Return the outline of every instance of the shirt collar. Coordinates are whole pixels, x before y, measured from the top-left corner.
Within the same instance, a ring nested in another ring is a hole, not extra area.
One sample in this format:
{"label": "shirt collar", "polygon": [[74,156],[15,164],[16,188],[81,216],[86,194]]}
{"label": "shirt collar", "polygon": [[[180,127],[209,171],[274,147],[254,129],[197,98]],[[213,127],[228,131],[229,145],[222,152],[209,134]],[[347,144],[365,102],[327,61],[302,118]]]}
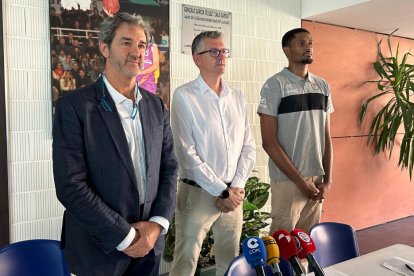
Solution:
{"label": "shirt collar", "polygon": [[314,82],[314,78],[312,73],[308,71],[308,75],[306,80],[305,78],[305,80],[296,75],[290,71],[289,71],[287,67],[285,67],[282,71],[283,74],[290,79],[296,82],[301,82],[305,81]]}
{"label": "shirt collar", "polygon": [[[121,104],[126,100],[130,100],[115,89],[109,82],[106,78],[104,74],[103,76],[103,80],[108,91],[114,101],[117,106],[117,104]],[[142,96],[140,92],[137,83],[135,86],[135,94],[139,96],[134,97],[136,102],[137,103],[141,100]]]}
{"label": "shirt collar", "polygon": [[308,81],[312,83],[316,82],[314,80],[314,75],[310,72],[308,70]]}
{"label": "shirt collar", "polygon": [[[201,75],[198,75],[196,82],[198,86],[203,94],[209,91],[217,95],[207,84],[204,80]],[[229,86],[222,78],[220,79],[221,83],[222,90],[220,94],[220,97],[222,97],[228,94],[230,90]]]}

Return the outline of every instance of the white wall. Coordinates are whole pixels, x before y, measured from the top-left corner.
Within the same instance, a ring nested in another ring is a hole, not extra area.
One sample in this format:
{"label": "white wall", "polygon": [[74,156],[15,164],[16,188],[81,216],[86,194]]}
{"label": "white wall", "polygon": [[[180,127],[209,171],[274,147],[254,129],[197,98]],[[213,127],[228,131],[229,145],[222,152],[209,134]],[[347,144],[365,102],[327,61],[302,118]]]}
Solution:
{"label": "white wall", "polygon": [[[9,191],[10,196],[11,242],[29,239],[42,238],[59,239],[63,208],[58,202],[55,195],[52,170],[51,151],[52,140],[51,135],[51,111],[49,41],[49,9],[47,0],[2,0],[5,53],[8,139]],[[245,92],[250,120],[258,148],[256,174],[263,180],[268,181],[267,164],[267,157],[261,148],[259,119],[256,113],[261,85],[266,79],[286,65],[286,60],[281,50],[280,43],[281,36],[288,30],[300,26],[301,1],[297,0],[174,0],[170,2],[171,48],[171,92],[180,85],[195,78],[199,74],[189,55],[181,54],[181,4],[187,4],[223,10],[232,12],[232,55],[225,78],[232,85],[241,89]],[[163,264],[161,272],[167,271],[169,267]]]}
{"label": "white wall", "polygon": [[51,152],[52,139],[51,134],[51,107],[49,51],[49,14],[48,1],[42,0],[7,0],[2,2],[3,8],[3,22],[4,34],[6,85],[8,137],[8,153],[11,237],[12,242],[28,239],[41,238],[59,239],[61,219],[63,208],[58,202],[55,195],[52,171]]}

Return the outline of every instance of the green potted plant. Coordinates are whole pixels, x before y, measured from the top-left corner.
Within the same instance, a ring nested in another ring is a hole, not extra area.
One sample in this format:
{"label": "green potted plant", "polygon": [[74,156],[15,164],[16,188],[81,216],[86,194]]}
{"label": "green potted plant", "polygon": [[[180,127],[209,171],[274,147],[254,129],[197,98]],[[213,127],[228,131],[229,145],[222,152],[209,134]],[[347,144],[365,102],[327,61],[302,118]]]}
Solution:
{"label": "green potted plant", "polygon": [[270,217],[270,213],[261,211],[260,210],[266,203],[268,199],[269,195],[270,184],[266,183],[260,182],[259,178],[255,177],[250,177],[247,181],[245,187],[245,198],[243,204],[243,223],[241,239],[241,243],[245,239],[250,236],[259,236],[261,230],[269,225],[268,220]]}
{"label": "green potted plant", "polygon": [[[268,225],[267,221],[270,217],[270,213],[259,211],[266,203],[268,199],[270,185],[259,181],[259,178],[255,177],[250,177],[247,181],[245,187],[245,197],[243,203],[243,225],[242,229],[241,242],[249,236],[258,236],[261,230]],[[195,275],[215,275],[214,258],[214,241],[211,229],[207,234],[202,246],[197,266],[197,270]],[[175,225],[174,220],[166,236],[165,248],[163,254],[163,259],[167,262],[172,262],[175,242]]]}
{"label": "green potted plant", "polygon": [[389,56],[385,56],[381,51],[382,39],[378,44],[378,60],[372,64],[380,79],[366,82],[377,84],[378,93],[364,101],[360,108],[359,117],[360,126],[364,120],[369,104],[375,100],[386,98],[387,102],[376,114],[372,120],[370,126],[368,138],[368,144],[373,146],[375,150],[375,154],[389,150],[389,159],[396,141],[401,140],[397,138],[398,131],[402,125],[404,132],[402,135],[399,156],[398,166],[404,169],[408,169],[411,180],[414,162],[414,104],[412,100],[414,89],[414,65],[407,62],[408,58],[413,55],[409,52],[403,54],[400,60],[399,45],[398,43],[395,54],[393,53],[391,45],[391,37],[395,31],[389,35],[387,40],[388,44]]}

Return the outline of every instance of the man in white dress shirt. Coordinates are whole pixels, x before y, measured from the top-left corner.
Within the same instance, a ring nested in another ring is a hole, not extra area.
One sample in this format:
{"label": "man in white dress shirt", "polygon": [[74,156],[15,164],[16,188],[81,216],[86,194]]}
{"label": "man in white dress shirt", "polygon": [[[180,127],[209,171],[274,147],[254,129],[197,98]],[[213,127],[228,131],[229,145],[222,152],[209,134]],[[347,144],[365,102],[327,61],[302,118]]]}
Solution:
{"label": "man in white dress shirt", "polygon": [[230,55],[229,49],[225,48],[221,33],[216,31],[201,32],[195,37],[192,46],[193,59],[201,74],[196,79],[176,89],[173,96],[171,114],[175,153],[179,163],[179,177],[175,223],[176,223],[176,237],[174,257],[171,274],[175,276],[194,275],[202,244],[208,230],[212,229],[215,241],[216,275],[223,275],[232,259],[239,255],[239,247],[242,224],[242,204],[244,197],[244,186],[254,166],[256,153],[256,148],[247,117],[246,103],[242,92],[228,86],[221,78],[224,73],[227,59]]}

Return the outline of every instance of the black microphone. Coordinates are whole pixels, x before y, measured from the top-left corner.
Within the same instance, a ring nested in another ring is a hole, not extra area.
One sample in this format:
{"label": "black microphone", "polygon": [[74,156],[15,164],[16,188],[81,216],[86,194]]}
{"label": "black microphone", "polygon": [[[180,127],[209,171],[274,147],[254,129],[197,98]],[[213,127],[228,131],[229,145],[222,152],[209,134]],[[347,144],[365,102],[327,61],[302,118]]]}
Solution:
{"label": "black microphone", "polygon": [[308,235],[303,231],[299,229],[294,229],[291,233],[291,234],[295,239],[297,241],[298,249],[298,256],[301,260],[302,259],[306,258],[308,261],[310,266],[314,272],[315,276],[325,276],[325,273],[317,262],[312,253],[316,251],[316,247],[313,241],[309,235]]}
{"label": "black microphone", "polygon": [[277,231],[273,234],[273,237],[276,241],[279,246],[280,252],[281,257],[290,263],[296,275],[305,275],[305,273],[302,268],[297,258],[298,251],[292,236],[285,230],[282,229]]}
{"label": "black microphone", "polygon": [[264,267],[266,263],[266,250],[263,242],[260,238],[255,236],[251,236],[244,240],[242,245],[243,253],[244,256],[247,261],[256,272],[256,276],[265,276]]}

